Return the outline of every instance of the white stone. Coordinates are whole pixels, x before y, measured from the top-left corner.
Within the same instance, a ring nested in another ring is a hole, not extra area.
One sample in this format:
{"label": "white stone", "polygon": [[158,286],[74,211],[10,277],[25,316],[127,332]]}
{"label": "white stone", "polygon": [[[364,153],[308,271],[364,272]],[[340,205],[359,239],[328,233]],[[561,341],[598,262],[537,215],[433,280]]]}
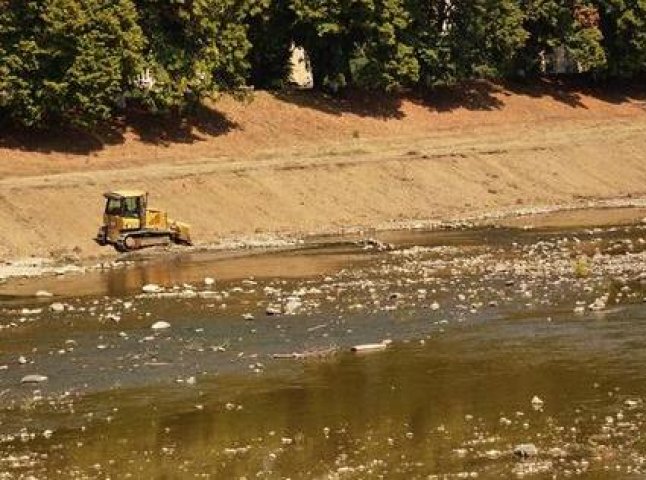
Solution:
{"label": "white stone", "polygon": [[302,305],[302,300],[298,297],[289,297],[283,308],[283,312],[288,315],[292,315],[296,314],[299,309],[300,309]]}
{"label": "white stone", "polygon": [[142,287],[142,291],[145,293],[156,293],[160,292],[164,289],[158,285],[154,284],[147,284]]}
{"label": "white stone", "polygon": [[171,327],[171,324],[165,321],[157,321],[151,325],[151,329],[156,330],[162,330],[167,329]]}
{"label": "white stone", "polygon": [[54,302],[56,303],[52,303],[49,308],[54,312],[59,313],[64,311],[65,310],[65,306],[64,304],[59,302]]}
{"label": "white stone", "polygon": [[531,443],[526,444],[521,444],[514,447],[513,452],[516,456],[523,458],[533,457],[538,455],[538,450],[536,446]]}
{"label": "white stone", "polygon": [[31,374],[33,375],[27,375],[22,378],[21,383],[40,383],[44,382],[48,380],[48,377],[43,375],[35,374]]}

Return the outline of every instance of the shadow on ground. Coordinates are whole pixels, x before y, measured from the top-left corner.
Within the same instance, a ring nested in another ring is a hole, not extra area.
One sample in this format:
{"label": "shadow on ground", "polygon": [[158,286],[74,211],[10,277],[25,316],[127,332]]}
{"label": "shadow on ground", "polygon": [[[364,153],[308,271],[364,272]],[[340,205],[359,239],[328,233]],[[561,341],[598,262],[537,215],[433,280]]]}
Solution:
{"label": "shadow on ground", "polygon": [[605,102],[613,104],[619,104],[631,101],[646,101],[646,89],[642,82],[616,81],[601,83],[592,81],[588,78],[582,77],[564,77],[566,78],[536,80],[524,82],[517,81],[513,82],[509,81],[501,82],[500,85],[511,94],[540,98],[549,97],[555,101],[569,106],[573,108],[587,108],[581,100],[583,95]]}
{"label": "shadow on ground", "polygon": [[348,91],[335,95],[309,90],[285,90],[270,92],[272,96],[283,102],[294,104],[304,108],[314,109],[332,115],[351,114],[361,117],[367,117],[381,119],[400,119],[405,116],[400,107],[405,97],[401,95],[354,91]]}
{"label": "shadow on ground", "polygon": [[125,116],[110,124],[98,127],[91,131],[86,131],[74,128],[54,128],[46,130],[33,130],[18,128],[0,128],[0,148],[15,149],[29,152],[48,153],[60,153],[72,155],[89,155],[111,145],[123,143],[126,139],[126,132],[132,132],[142,143],[164,146],[181,143],[187,144],[201,141],[204,136],[216,138],[240,127],[222,113],[206,106],[199,106],[190,115],[183,117],[176,115],[153,115],[142,111],[134,110],[126,112]]}
{"label": "shadow on ground", "polygon": [[[613,104],[620,104],[629,101],[642,101],[646,110],[646,84],[638,82],[595,83],[583,78],[553,78],[522,81],[503,81],[495,83],[487,81],[466,82],[456,86],[435,88],[424,93],[412,91],[401,94],[390,94],[350,91],[334,96],[315,91],[289,90],[270,92],[273,97],[283,102],[333,115],[352,114],[357,116],[381,119],[402,119],[405,115],[402,107],[403,101],[410,101],[440,113],[451,112],[462,108],[471,111],[492,111],[504,108],[506,98],[517,95],[539,98],[548,98],[575,109],[587,109],[582,100],[584,96],[591,97]],[[60,153],[72,155],[90,155],[108,146],[126,142],[126,132],[132,132],[142,143],[165,146],[198,142],[206,137],[219,137],[242,127],[224,113],[203,104],[183,119],[180,115],[153,115],[140,111],[132,110],[113,123],[90,132],[73,129],[52,129],[48,131],[34,131],[0,127],[0,148],[45,153]]]}
{"label": "shadow on ground", "polygon": [[509,95],[501,86],[488,82],[482,81],[465,83],[458,86],[454,86],[438,87],[426,92],[419,92],[413,95],[409,98],[412,102],[438,112],[450,112],[459,109],[465,109],[471,111],[490,111],[504,108],[504,101],[501,96]]}
{"label": "shadow on ground", "polygon": [[506,98],[515,95],[537,98],[548,98],[572,108],[588,109],[581,98],[588,96],[608,103],[619,104],[629,101],[646,101],[646,87],[640,82],[625,82],[595,83],[585,78],[561,77],[555,78],[491,82],[487,81],[472,81],[453,86],[437,87],[424,92],[412,91],[402,94],[386,94],[349,92],[337,97],[310,91],[291,91],[273,92],[272,95],[282,101],[336,115],[346,114],[385,119],[402,119],[405,115],[401,109],[402,101],[407,100],[440,113],[446,113],[461,109],[472,111],[492,111],[504,108]]}

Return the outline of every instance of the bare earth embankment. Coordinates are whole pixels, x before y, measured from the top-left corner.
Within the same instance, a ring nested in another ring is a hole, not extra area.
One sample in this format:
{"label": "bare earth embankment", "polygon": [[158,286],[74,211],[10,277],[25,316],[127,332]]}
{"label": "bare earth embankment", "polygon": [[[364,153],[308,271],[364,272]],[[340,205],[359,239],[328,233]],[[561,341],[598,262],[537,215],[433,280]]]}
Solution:
{"label": "bare earth embankment", "polygon": [[74,251],[83,258],[105,253],[91,241],[101,219],[103,190],[134,187],[149,190],[154,205],[167,209],[170,215],[192,223],[196,242],[204,244],[233,235],[337,232],[348,226],[373,226],[409,220],[434,220],[472,216],[498,210],[578,203],[587,200],[646,197],[646,94],[632,91],[621,95],[557,89],[549,86],[523,91],[480,85],[455,98],[385,100],[381,102],[334,102],[297,93],[279,97],[259,92],[248,105],[225,98],[217,104],[217,112],[204,112],[191,128],[169,130],[165,127],[133,125],[105,144],[98,140],[72,136],[54,141],[0,135],[0,260],[29,255],[50,256]]}

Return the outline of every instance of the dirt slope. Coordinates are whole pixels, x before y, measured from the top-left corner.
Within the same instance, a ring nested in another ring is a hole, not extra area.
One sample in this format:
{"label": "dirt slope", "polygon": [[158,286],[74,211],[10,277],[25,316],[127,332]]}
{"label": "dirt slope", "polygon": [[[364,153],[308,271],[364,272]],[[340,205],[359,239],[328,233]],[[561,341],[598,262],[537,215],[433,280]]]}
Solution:
{"label": "dirt slope", "polygon": [[459,96],[422,102],[415,99],[386,99],[382,102],[334,102],[297,93],[283,99],[261,92],[250,105],[226,99],[217,104],[218,113],[206,113],[191,127],[172,131],[160,125],[146,130],[137,126],[124,130],[116,143],[107,146],[85,138],[31,139],[6,135],[0,142],[0,257],[58,254],[73,250],[90,257],[100,251],[91,241],[100,220],[103,190],[132,187],[148,189],[155,205],[168,209],[171,215],[193,223],[197,242],[211,242],[221,236],[267,232],[323,232],[349,225],[370,225],[402,219],[439,219],[513,206],[565,203],[579,199],[646,195],[646,103],[643,95],[633,92],[623,96],[547,88],[532,92],[477,86]]}

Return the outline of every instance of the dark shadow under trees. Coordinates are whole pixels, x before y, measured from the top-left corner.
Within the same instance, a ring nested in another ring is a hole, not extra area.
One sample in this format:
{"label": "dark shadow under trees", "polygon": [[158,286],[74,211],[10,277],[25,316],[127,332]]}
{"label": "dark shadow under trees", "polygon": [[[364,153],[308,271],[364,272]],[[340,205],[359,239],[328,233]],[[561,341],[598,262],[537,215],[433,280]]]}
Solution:
{"label": "dark shadow under trees", "polygon": [[335,95],[325,93],[314,90],[287,89],[270,92],[272,96],[281,101],[333,115],[339,115],[347,113],[356,115],[360,117],[366,117],[382,119],[401,119],[404,115],[401,109],[403,99],[402,95],[354,90],[346,90]]}
{"label": "dark shadow under trees", "polygon": [[96,126],[91,130],[83,130],[75,127],[57,126],[47,129],[31,129],[13,126],[9,124],[0,125],[0,148],[14,149],[33,153],[62,153],[72,155],[89,155],[111,145],[125,143],[127,132],[131,132],[143,143],[161,146],[169,146],[175,144],[188,144],[200,141],[204,136],[217,137],[239,128],[239,125],[232,121],[223,113],[204,105],[197,105],[190,114],[182,115],[177,113],[153,114],[141,110],[133,109],[127,111],[112,122]]}
{"label": "dark shadow under trees", "polygon": [[347,113],[359,116],[383,119],[401,119],[405,115],[401,108],[404,99],[441,113],[464,109],[471,111],[492,111],[504,108],[505,98],[515,95],[549,99],[572,108],[587,108],[582,101],[583,96],[591,97],[608,103],[619,104],[629,101],[640,101],[646,99],[646,83],[636,81],[628,82],[614,81],[604,82],[580,76],[540,78],[491,81],[470,81],[450,86],[441,86],[424,90],[413,90],[397,93],[387,93],[347,91],[335,96],[310,90],[285,90],[270,93],[281,101],[335,115]]}
{"label": "dark shadow under trees", "polygon": [[[572,108],[586,108],[582,100],[584,95],[607,103],[618,104],[630,101],[643,102],[646,110],[646,82],[635,81],[629,82],[613,81],[604,83],[580,77],[563,77],[559,78],[491,82],[487,81],[473,81],[454,86],[440,87],[424,91],[410,91],[394,94],[360,91],[345,91],[337,95],[331,95],[316,91],[289,89],[269,93],[280,101],[332,115],[352,114],[362,117],[381,119],[400,119],[406,116],[401,106],[404,100],[411,101],[426,108],[439,112],[450,112],[460,109],[475,111],[492,111],[504,108],[506,97],[517,95],[539,98],[547,98]],[[131,109],[111,123],[97,127],[91,131],[85,131],[75,128],[57,126],[47,130],[33,130],[0,124],[0,148],[43,153],[62,153],[72,155],[88,155],[99,151],[108,146],[124,143],[129,131],[143,143],[161,146],[197,143],[205,137],[219,137],[242,127],[229,119],[226,114],[206,105],[198,105],[188,114],[152,114],[139,110]],[[252,101],[247,108],[256,108]]]}

